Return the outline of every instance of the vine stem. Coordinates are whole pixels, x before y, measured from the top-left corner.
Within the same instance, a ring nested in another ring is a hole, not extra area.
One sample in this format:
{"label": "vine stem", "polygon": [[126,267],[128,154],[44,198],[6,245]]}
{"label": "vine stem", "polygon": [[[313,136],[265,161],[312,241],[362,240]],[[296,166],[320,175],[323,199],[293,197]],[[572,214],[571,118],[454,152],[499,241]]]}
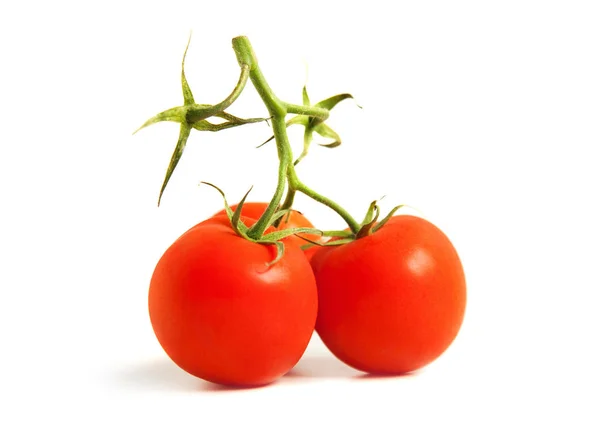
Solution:
{"label": "vine stem", "polygon": [[325,205],[337,212],[346,222],[352,231],[356,233],[360,228],[359,223],[345,210],[337,203],[317,193],[302,183],[297,176],[293,163],[293,155],[287,134],[285,119],[288,113],[292,113],[310,116],[323,120],[328,119],[329,111],[324,108],[313,106],[304,106],[289,104],[278,99],[268,84],[258,65],[258,62],[248,38],[244,36],[233,38],[232,43],[239,64],[243,71],[247,67],[250,79],[264,103],[271,116],[274,136],[276,142],[279,161],[278,180],[276,191],[264,213],[248,232],[248,237],[257,239],[261,237],[269,225],[272,217],[279,207],[287,182],[288,190],[282,209],[291,207],[296,191],[300,192]]}

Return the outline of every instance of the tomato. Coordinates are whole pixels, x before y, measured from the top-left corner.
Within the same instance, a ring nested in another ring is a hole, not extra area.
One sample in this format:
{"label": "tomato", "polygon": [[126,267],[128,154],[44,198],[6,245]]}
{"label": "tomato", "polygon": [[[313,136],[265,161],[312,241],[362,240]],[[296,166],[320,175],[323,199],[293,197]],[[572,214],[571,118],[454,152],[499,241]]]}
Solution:
{"label": "tomato", "polygon": [[334,355],[352,367],[369,373],[398,374],[410,372],[425,366],[440,356],[457,336],[463,320],[466,304],[466,286],[464,272],[456,250],[444,233],[428,221],[414,216],[401,215],[393,217],[375,233],[344,245],[320,248],[311,261],[318,286],[319,306],[316,330],[325,344]]}
{"label": "tomato", "polygon": [[[303,227],[314,228],[314,225],[300,212],[292,210],[290,214],[283,217],[277,229],[278,230],[282,230],[290,228],[298,228]],[[267,208],[268,203],[262,202],[245,202],[242,208],[242,212],[245,217],[252,218],[258,220]],[[306,240],[294,235],[287,238],[289,242],[299,247],[308,243]],[[310,240],[317,241],[321,238],[320,235],[312,234],[302,234],[303,237]],[[222,215],[226,215],[225,210],[221,210],[214,216]],[[234,212],[237,208],[237,204],[230,207]]]}
{"label": "tomato", "polygon": [[[302,251],[293,244],[285,241],[285,254],[276,264],[268,265],[276,256],[276,247],[247,241],[234,232],[226,216],[211,218],[187,231],[168,248],[157,264],[150,283],[148,302],[151,323],[159,343],[170,358],[181,368],[194,376],[219,384],[249,386],[268,384],[288,372],[298,361],[304,352],[313,333],[317,312],[317,291],[312,270]],[[254,220],[242,218],[247,225],[253,224]]]}

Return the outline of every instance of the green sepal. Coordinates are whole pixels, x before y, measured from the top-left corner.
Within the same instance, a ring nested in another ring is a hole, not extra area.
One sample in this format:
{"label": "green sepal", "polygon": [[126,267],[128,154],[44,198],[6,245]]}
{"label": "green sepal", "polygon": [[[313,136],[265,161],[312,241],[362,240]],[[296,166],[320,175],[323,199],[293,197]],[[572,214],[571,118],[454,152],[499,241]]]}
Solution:
{"label": "green sepal", "polygon": [[[158,205],[160,206],[162,195],[181,157],[187,143],[192,128],[201,131],[217,131],[245,124],[259,122],[267,120],[262,118],[256,118],[244,119],[236,117],[230,114],[219,112],[214,115],[224,117],[232,120],[217,124],[213,124],[205,120],[198,121],[192,124],[187,123],[183,117],[186,115],[185,110],[186,106],[180,106],[163,112],[150,119],[135,132],[149,125],[162,121],[174,121],[181,122],[179,138],[170,162],[159,196]],[[194,105],[197,106],[205,106],[203,105]]]}
{"label": "green sepal", "polygon": [[303,103],[303,105],[306,106],[310,106],[310,100],[307,92],[307,88],[305,84],[302,91]]}
{"label": "green sepal", "polygon": [[337,147],[341,145],[341,140],[338,134],[334,131],[328,126],[324,123],[320,123],[319,125],[313,126],[308,125],[305,130],[304,135],[304,139],[303,150],[299,156],[294,162],[295,167],[302,159],[308,155],[309,149],[313,139],[313,133],[316,131],[320,135],[325,138],[333,139],[333,142],[325,144],[319,144],[319,146],[329,148],[333,148]]}
{"label": "green sepal", "polygon": [[191,40],[191,32],[185,49],[182,61],[181,77],[182,89],[184,101],[184,105],[191,105],[195,103],[193,95],[190,87],[186,78],[184,68],[185,70],[185,61],[188,50]]}
{"label": "green sepal", "polygon": [[[356,235],[356,239],[362,238],[371,234],[373,228],[377,223],[378,217],[379,219],[380,210],[379,206],[374,202],[370,206],[367,215],[364,219],[370,218],[370,220],[362,223],[360,229]],[[373,210],[371,213],[371,209]]]}
{"label": "green sepal", "polygon": [[231,222],[233,227],[237,234],[247,239],[249,238],[246,235],[248,227],[240,220],[242,212],[242,209],[247,197],[252,189],[252,186],[239,202],[234,213],[231,218]]}
{"label": "green sepal", "polygon": [[303,158],[307,156],[311,142],[313,137],[312,134],[313,132],[309,125],[307,126],[304,133],[304,137],[303,150],[299,156],[294,162],[294,166],[296,166]]}
{"label": "green sepal", "polygon": [[309,239],[305,237],[300,234],[296,234],[295,236],[307,242],[307,244],[301,246],[301,249],[305,250],[306,248],[307,250],[307,246],[315,246],[313,245],[322,246],[320,247],[325,246],[325,243],[324,242],[316,241]]}
{"label": "green sepal", "polygon": [[406,207],[406,204],[402,204],[395,207],[378,223],[373,227],[372,232],[372,233],[377,231],[391,219],[395,212],[401,208]]}
{"label": "green sepal", "polygon": [[[298,124],[300,125],[307,126],[310,118],[307,116],[297,115],[291,119],[286,122],[286,128],[292,125]],[[275,136],[273,134],[271,137],[264,142],[257,146],[255,148],[259,148],[263,146],[273,140],[274,140]]]}
{"label": "green sepal", "polygon": [[375,209],[377,205],[377,201],[373,201],[370,205],[364,218],[362,222],[361,223],[361,227],[367,224],[372,222],[375,211]]}
{"label": "green sepal", "polygon": [[226,116],[228,120],[222,123],[216,124],[211,123],[206,120],[199,121],[194,123],[193,126],[194,129],[200,131],[208,131],[215,132],[235,127],[246,124],[255,123],[269,120],[271,118],[256,118],[244,119],[236,117],[230,114],[219,113],[214,115],[223,118]]}
{"label": "green sepal", "polygon": [[320,123],[322,124],[317,125],[314,129],[318,134],[325,138],[332,139],[333,142],[326,144],[319,144],[320,146],[328,148],[333,148],[337,147],[341,145],[341,139],[339,135],[327,125],[324,123]]}
{"label": "green sepal", "polygon": [[247,118],[249,119],[240,118],[236,116],[223,111],[222,111],[215,114],[215,116],[226,120],[234,124],[239,125],[254,123],[263,122],[268,122],[272,117],[264,118]]}
{"label": "green sepal", "polygon": [[[296,124],[305,126],[303,150],[298,158],[293,162],[295,166],[308,154],[310,145],[313,139],[313,133],[316,132],[323,137],[329,139],[334,140],[330,143],[320,144],[318,145],[329,148],[334,148],[341,145],[341,139],[339,135],[322,121],[315,118],[303,115],[297,115],[286,122],[286,127]],[[336,95],[315,104],[315,106],[330,110],[336,106],[340,102],[346,99],[353,98],[351,94],[345,93]],[[310,101],[305,84],[302,91],[303,105],[310,106]],[[260,148],[275,138],[272,136],[256,148]]]}
{"label": "green sepal", "polygon": [[231,220],[233,216],[234,212],[233,211],[230,207],[226,199],[226,197],[223,191],[217,186],[209,182],[202,181],[198,184],[203,184],[211,187],[215,189],[219,192],[222,197],[224,203],[224,207],[227,217]]}
{"label": "green sepal", "polygon": [[172,156],[162,185],[160,190],[158,202],[158,206],[160,206],[161,199],[165,189],[181,157],[186,145],[189,136],[191,131],[191,127],[188,124],[182,123],[180,127],[180,132],[178,140],[174,151]]}
{"label": "green sepal", "polygon": [[236,224],[234,226],[234,218],[236,213],[242,209],[243,203],[252,188],[247,192],[238,205],[235,212],[232,210],[227,201],[224,192],[220,188],[213,184],[208,182],[201,181],[200,184],[207,185],[217,190],[221,195],[223,199],[225,212],[228,218],[232,224],[232,227],[237,234],[245,239],[249,239],[246,235],[248,228],[239,218],[239,212],[238,217],[236,220]]}
{"label": "green sepal", "polygon": [[204,120],[213,116],[222,111],[217,105],[195,104],[187,105],[185,117],[186,122],[192,124],[196,122]]}
{"label": "green sepal", "polygon": [[[334,108],[337,104],[346,99],[353,99],[352,95],[348,93],[336,95],[324,100],[317,103],[313,106],[326,109],[330,111]],[[324,122],[313,117],[312,125],[316,126]],[[357,106],[361,106],[357,104]]]}
{"label": "green sepal", "polygon": [[335,246],[345,244],[353,241],[356,239],[353,233],[348,231],[323,231],[321,236],[327,236],[340,237],[340,239],[332,240],[325,242],[315,241],[304,237],[300,234],[295,235],[309,243],[301,246],[301,249],[305,250],[315,245],[323,247],[328,246]]}
{"label": "green sepal", "polygon": [[[345,94],[339,94],[331,97],[319,102],[313,106],[321,107],[330,110],[334,108],[337,104],[346,99],[353,99],[352,95],[348,93],[343,93]],[[356,105],[359,106],[360,108],[360,105]]]}
{"label": "green sepal", "polygon": [[156,123],[161,122],[167,121],[172,122],[185,123],[186,106],[179,106],[177,107],[171,108],[160,113],[149,119],[141,126],[136,130],[132,133],[135,134],[144,128]]}
{"label": "green sepal", "polygon": [[317,229],[313,228],[294,228],[290,229],[285,229],[269,233],[264,235],[260,240],[265,241],[272,242],[277,241],[289,236],[293,235],[306,234],[311,234],[318,235],[322,236],[323,232]]}
{"label": "green sepal", "polygon": [[324,246],[334,246],[343,245],[352,242],[356,240],[357,239],[353,237],[351,238],[347,238],[337,239],[332,241],[328,241]]}
{"label": "green sepal", "polygon": [[304,126],[308,125],[309,121],[310,121],[310,117],[302,115],[297,115],[287,121],[286,126],[287,127],[298,124],[299,125],[304,125]]}
{"label": "green sepal", "polygon": [[134,134],[148,126],[159,122],[168,121],[172,121],[181,123],[185,123],[186,110],[185,106],[194,104],[194,98],[186,77],[184,69],[185,67],[185,60],[191,40],[191,33],[183,55],[181,74],[181,80],[184,102],[184,106],[175,107],[160,113],[146,121],[143,125],[134,132]]}
{"label": "green sepal", "polygon": [[256,242],[267,245],[275,245],[277,250],[276,258],[267,264],[269,268],[281,260],[285,252],[285,245],[280,241],[269,241],[261,240]]}
{"label": "green sepal", "polygon": [[[311,144],[313,140],[314,131],[325,138],[333,140],[329,143],[319,144],[321,146],[329,148],[334,148],[341,145],[341,137],[322,120],[312,117],[298,115],[289,121],[298,120],[294,122],[305,126],[303,150],[299,156],[294,162],[296,166],[301,160],[307,156]],[[352,95],[348,93],[333,96],[317,103],[314,106],[329,110],[333,109],[339,102],[349,98],[353,99]],[[310,106],[309,96],[305,85],[302,92],[303,98],[303,105]]]}
{"label": "green sepal", "polygon": [[272,136],[268,139],[260,144],[261,145],[256,146],[257,149],[260,148],[265,145],[271,141],[276,137],[274,135]]}

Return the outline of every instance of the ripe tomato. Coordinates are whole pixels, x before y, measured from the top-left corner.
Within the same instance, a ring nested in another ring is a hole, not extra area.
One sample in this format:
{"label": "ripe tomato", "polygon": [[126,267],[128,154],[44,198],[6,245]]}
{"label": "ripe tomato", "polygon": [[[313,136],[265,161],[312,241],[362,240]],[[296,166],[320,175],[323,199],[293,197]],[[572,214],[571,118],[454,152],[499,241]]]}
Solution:
{"label": "ripe tomato", "polygon": [[319,303],[316,331],[333,354],[352,367],[369,373],[397,374],[409,372],[425,366],[441,355],[454,340],[462,324],[466,303],[466,285],[462,265],[455,249],[444,233],[428,221],[414,216],[401,215],[393,217],[383,227],[373,234],[344,245],[320,248],[311,261],[317,282]]}
{"label": "ripe tomato", "polygon": [[[289,215],[284,216],[276,230],[282,230],[290,228],[298,228],[303,227],[314,228],[314,225],[300,212],[294,210],[293,209]],[[243,216],[257,220],[259,219],[266,209],[269,203],[261,202],[245,202],[242,208]],[[305,244],[310,243],[295,235],[287,238],[290,243],[300,247]],[[317,241],[321,238],[320,235],[310,234],[302,234],[303,237],[310,240]],[[225,210],[221,210],[214,216],[222,215],[226,215]],[[234,212],[237,208],[237,204],[230,207]]]}
{"label": "ripe tomato", "polygon": [[[285,242],[285,252],[281,260],[269,267],[268,263],[276,257],[275,246],[250,242],[236,235],[227,218],[223,216],[209,219],[184,233],[165,252],[154,270],[149,289],[149,312],[153,329],[160,344],[171,359],[180,367],[192,375],[215,383],[246,386],[267,384],[281,377],[297,363],[307,346],[314,328],[317,311],[317,290],[311,268],[301,250],[291,243]],[[253,224],[254,220],[242,218],[247,225]]]}

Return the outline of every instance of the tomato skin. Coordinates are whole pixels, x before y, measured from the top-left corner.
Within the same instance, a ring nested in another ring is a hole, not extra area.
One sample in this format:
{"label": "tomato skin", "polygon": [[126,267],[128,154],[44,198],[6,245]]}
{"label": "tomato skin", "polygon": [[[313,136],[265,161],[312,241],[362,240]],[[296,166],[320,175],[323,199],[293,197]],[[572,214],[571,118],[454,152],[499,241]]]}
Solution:
{"label": "tomato skin", "polygon": [[316,331],[333,354],[348,365],[365,372],[381,374],[402,374],[421,368],[439,357],[457,336],[463,320],[466,304],[466,286],[464,272],[456,250],[444,233],[428,221],[415,216],[402,215],[393,217],[376,233],[344,245],[321,248],[311,260],[317,283],[319,299],[319,308]]}
{"label": "tomato skin", "polygon": [[[311,268],[300,249],[288,242],[282,260],[268,268],[267,264],[276,257],[275,247],[250,242],[236,235],[226,217],[215,217],[195,226],[186,232],[169,247],[157,264],[150,283],[148,302],[151,323],[157,339],[169,357],[180,367],[192,375],[219,384],[243,386],[265,385],[286,374],[298,361],[304,352],[313,333],[317,310],[317,291]],[[249,226],[254,221],[243,218]]]}
{"label": "tomato skin", "polygon": [[[292,210],[289,216],[284,216],[276,230],[282,230],[290,228],[298,228],[303,227],[314,228],[314,225],[300,212]],[[268,203],[264,202],[245,202],[242,208],[243,216],[257,220],[258,220],[267,208]],[[287,238],[289,242],[299,247],[308,243],[310,243],[297,236],[291,236]],[[320,235],[312,234],[303,234],[302,236],[307,239],[317,241],[322,237]],[[226,215],[226,210],[221,210],[214,216]],[[235,211],[237,207],[237,204],[231,206],[231,210]]]}

